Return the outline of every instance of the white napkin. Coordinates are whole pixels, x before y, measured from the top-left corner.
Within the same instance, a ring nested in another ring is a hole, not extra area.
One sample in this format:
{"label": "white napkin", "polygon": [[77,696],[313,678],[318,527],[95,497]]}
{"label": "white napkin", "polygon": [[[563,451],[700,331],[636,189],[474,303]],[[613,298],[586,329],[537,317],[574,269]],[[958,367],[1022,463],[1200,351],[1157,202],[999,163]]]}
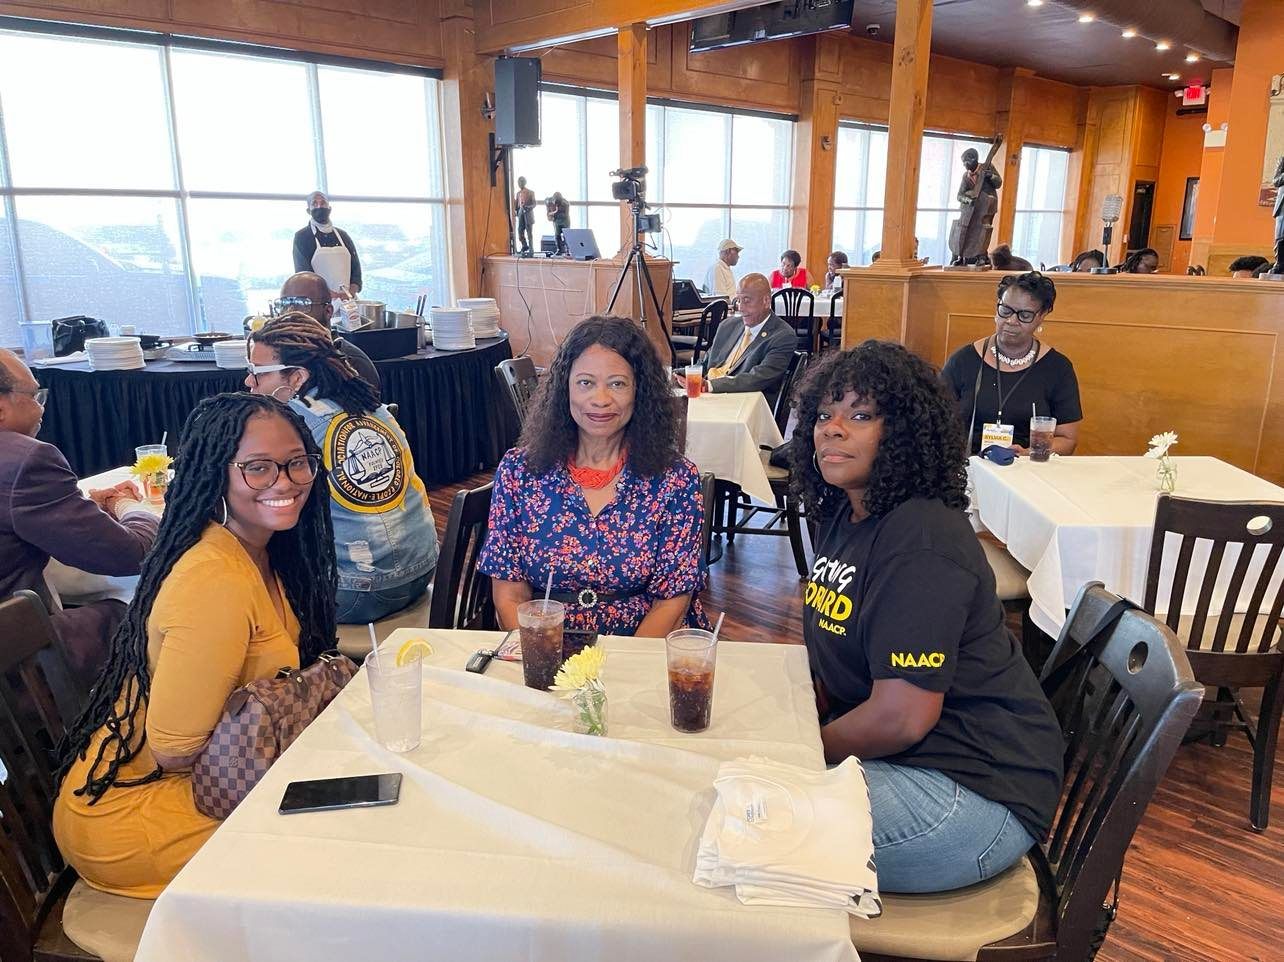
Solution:
{"label": "white napkin", "polygon": [[873,858],[872,823],[865,776],[857,759],[849,758],[835,768],[820,772],[753,758],[722,764],[714,783],[718,796],[700,840],[694,882],[707,887],[734,885],[742,903],[806,907],[837,907],[859,917],[874,918],[882,913]]}
{"label": "white napkin", "polygon": [[53,356],[32,361],[30,366],[43,367],[66,364],[80,363],[88,360],[88,353],[81,351],[62,356]]}

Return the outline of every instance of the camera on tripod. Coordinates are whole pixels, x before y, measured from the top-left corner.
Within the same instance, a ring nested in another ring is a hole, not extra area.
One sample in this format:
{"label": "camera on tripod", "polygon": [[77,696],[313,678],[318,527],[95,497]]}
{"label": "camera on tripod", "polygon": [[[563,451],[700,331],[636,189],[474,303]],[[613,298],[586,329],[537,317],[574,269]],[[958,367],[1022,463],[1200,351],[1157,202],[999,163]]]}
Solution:
{"label": "camera on tripod", "polygon": [[649,214],[644,212],[649,206],[645,200],[645,176],[649,170],[645,165],[631,168],[610,171],[610,176],[618,178],[611,188],[613,198],[629,204],[634,214],[635,233],[658,233],[662,230],[661,217],[657,212]]}

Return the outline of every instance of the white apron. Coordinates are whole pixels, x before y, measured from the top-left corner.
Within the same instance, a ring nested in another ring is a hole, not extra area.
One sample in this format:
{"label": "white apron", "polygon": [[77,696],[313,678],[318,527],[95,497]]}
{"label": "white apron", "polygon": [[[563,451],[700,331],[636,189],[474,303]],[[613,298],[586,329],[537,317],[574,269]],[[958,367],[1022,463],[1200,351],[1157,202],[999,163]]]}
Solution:
{"label": "white apron", "polygon": [[[344,244],[341,236],[336,228],[333,235],[338,241],[338,245],[329,247],[322,246],[317,237],[317,246],[311,261],[312,270],[325,279],[331,291],[336,292],[351,283],[351,254]],[[318,232],[313,228],[315,237]]]}

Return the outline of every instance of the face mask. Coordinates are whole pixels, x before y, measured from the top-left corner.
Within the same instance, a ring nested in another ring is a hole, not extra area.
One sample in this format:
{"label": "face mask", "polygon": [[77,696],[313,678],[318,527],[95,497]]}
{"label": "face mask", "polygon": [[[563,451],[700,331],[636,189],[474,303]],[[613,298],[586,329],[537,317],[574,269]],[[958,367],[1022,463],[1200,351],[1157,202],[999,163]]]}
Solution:
{"label": "face mask", "polygon": [[324,224],[329,222],[331,211],[330,207],[317,207],[312,209],[311,214],[312,218],[318,223]]}

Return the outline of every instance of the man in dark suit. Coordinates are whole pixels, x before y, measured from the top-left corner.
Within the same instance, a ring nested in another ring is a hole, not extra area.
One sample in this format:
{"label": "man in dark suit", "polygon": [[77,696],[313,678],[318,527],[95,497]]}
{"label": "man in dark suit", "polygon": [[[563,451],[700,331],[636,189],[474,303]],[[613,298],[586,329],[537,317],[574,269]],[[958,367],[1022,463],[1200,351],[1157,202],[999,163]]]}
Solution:
{"label": "man in dark suit", "polygon": [[[82,495],[73,472],[57,448],[34,438],[41,424],[45,394],[23,362],[10,351],[0,350],[0,598],[7,598],[16,590],[31,589],[52,605],[43,572],[52,557],[70,566],[96,574],[115,576],[138,575],[143,557],[156,538],[158,520],[138,503],[138,493],[131,483]],[[125,613],[125,605],[119,600],[104,600],[52,613],[52,619],[73,665],[84,681],[93,681],[106,659],[111,634]]]}
{"label": "man in dark suit", "polygon": [[797,337],[791,326],[772,312],[770,283],[761,273],[750,273],[740,280],[737,296],[742,323],[736,324],[731,317],[718,328],[708,353],[708,383],[712,393],[762,392],[773,408],[781,389],[797,344]]}

